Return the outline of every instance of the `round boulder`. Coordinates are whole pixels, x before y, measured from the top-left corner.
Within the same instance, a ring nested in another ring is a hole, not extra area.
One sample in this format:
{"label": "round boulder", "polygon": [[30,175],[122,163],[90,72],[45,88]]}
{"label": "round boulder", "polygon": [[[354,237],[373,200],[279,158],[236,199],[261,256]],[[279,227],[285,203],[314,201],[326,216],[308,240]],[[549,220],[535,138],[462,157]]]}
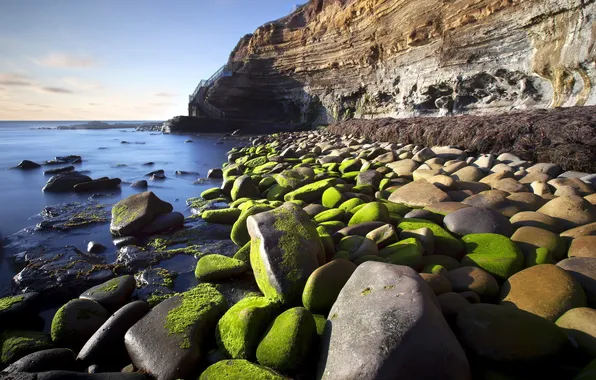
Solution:
{"label": "round boulder", "polygon": [[59,309],[54,316],[51,326],[51,336],[54,343],[62,347],[66,347],[78,351],[85,343],[101,326],[107,319],[109,315],[105,308],[98,303],[94,301],[86,299],[76,299],[70,301]]}
{"label": "round boulder", "polygon": [[349,261],[344,259],[336,259],[315,270],[310,276],[305,286],[302,297],[302,301],[305,308],[313,313],[323,314],[327,314],[333,305],[339,293],[352,274],[356,269],[356,265]]}

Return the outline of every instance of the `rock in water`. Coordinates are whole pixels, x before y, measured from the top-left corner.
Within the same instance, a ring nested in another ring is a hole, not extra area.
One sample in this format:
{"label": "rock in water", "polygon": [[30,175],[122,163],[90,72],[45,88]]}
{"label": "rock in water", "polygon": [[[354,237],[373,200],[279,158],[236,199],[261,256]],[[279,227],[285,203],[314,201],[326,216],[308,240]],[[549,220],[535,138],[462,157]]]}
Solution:
{"label": "rock in water", "polygon": [[247,222],[248,230],[251,237],[251,247],[250,260],[257,284],[265,296],[282,302],[288,305],[300,305],[302,292],[309,276],[319,265],[319,258],[325,258],[324,248],[315,226],[306,213],[298,206],[292,203],[286,203],[271,211],[264,212],[248,217]]}
{"label": "rock in water", "polygon": [[130,275],[125,275],[120,277],[114,278],[104,283],[91,288],[81,294],[79,298],[84,299],[88,299],[97,302],[109,310],[114,310],[119,308],[126,304],[136,287],[136,283],[134,277]]}
{"label": "rock in water", "polygon": [[68,192],[72,191],[77,184],[92,181],[91,177],[84,175],[77,172],[69,172],[63,173],[51,177],[41,191],[54,192]]}
{"label": "rock in water", "polygon": [[146,180],[140,180],[133,182],[129,187],[141,189],[146,189],[148,186],[148,184]]}
{"label": "rock in water", "polygon": [[32,161],[28,160],[24,160],[22,161],[15,167],[24,170],[28,170],[37,168],[41,167],[41,165]]}
{"label": "rock in water", "polygon": [[160,380],[183,378],[187,378],[194,373],[203,355],[203,342],[205,338],[210,338],[217,320],[225,310],[226,302],[222,295],[211,284],[201,284],[188,291],[169,298],[153,308],[146,316],[129,329],[125,336],[125,342],[126,348],[135,367]]}
{"label": "rock in water", "polygon": [[321,356],[318,369],[318,379],[424,379],[470,379],[471,375],[466,356],[443,316],[436,299],[430,288],[414,270],[407,267],[372,261],[361,264],[352,275],[341,291],[329,314],[322,342]]}
{"label": "rock in water", "polygon": [[142,228],[140,232],[147,234],[152,234],[178,227],[182,225],[184,221],[184,215],[179,212],[171,212],[156,216],[149,224]]}
{"label": "rock in water", "polygon": [[110,230],[113,235],[120,236],[125,236],[134,234],[150,223],[156,216],[171,212],[173,209],[172,205],[160,199],[152,192],[145,192],[133,195],[118,202],[112,209],[112,218]]}
{"label": "rock in water", "polygon": [[111,178],[113,179],[105,178],[102,178],[88,182],[81,183],[74,186],[74,191],[79,192],[102,191],[109,190],[118,188],[122,181],[118,178]]}

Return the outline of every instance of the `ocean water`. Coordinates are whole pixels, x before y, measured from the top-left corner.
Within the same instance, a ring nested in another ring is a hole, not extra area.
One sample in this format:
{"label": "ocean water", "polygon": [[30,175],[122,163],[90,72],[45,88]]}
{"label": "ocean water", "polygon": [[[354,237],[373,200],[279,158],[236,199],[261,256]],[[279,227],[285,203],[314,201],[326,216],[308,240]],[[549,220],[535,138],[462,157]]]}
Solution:
{"label": "ocean water", "polygon": [[[172,203],[174,210],[190,215],[185,203],[186,198],[197,196],[207,188],[220,185],[221,181],[207,181],[201,184],[193,184],[199,177],[204,178],[210,168],[219,167],[226,161],[225,153],[240,142],[236,140],[224,140],[222,144],[215,144],[221,136],[173,135],[164,135],[153,132],[136,132],[132,129],[86,130],[62,130],[33,128],[78,124],[83,122],[6,122],[0,121],[0,240],[24,228],[33,226],[40,220],[38,215],[45,206],[73,201],[86,201],[92,193],[48,193],[40,191],[51,176],[42,174],[44,170],[63,166],[46,166],[28,171],[9,169],[25,159],[40,163],[58,156],[81,155],[83,163],[74,165],[77,171],[88,171],[87,175],[92,178],[107,177],[117,177],[126,182],[147,179],[149,183],[149,189],[162,199]],[[0,243],[0,288],[9,286],[10,281],[16,270],[4,255]],[[99,199],[101,203],[112,204],[139,191],[132,188],[127,184],[122,184],[120,190]],[[73,244],[83,250],[90,237],[82,233],[78,237],[68,233],[64,237],[64,245]],[[168,179],[161,181],[149,181],[145,173],[163,168]],[[107,226],[102,225],[99,240],[105,242],[110,240]],[[177,170],[196,172],[200,175],[175,176]],[[154,166],[141,166],[150,161],[155,162]],[[192,139],[194,143],[184,143],[188,139]],[[131,144],[122,144],[124,140]]]}

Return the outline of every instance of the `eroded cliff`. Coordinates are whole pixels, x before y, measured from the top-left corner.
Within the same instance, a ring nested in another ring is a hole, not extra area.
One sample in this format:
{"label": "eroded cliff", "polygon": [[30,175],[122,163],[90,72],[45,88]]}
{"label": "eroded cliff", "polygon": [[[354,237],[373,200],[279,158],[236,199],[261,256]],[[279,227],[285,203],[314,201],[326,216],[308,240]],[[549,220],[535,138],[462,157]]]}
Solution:
{"label": "eroded cliff", "polygon": [[596,105],[596,91],[592,85],[596,78],[596,0],[312,0],[285,18],[261,26],[253,34],[243,37],[231,54],[230,61],[235,75],[220,80],[209,92],[208,100],[231,117],[300,122],[327,122],[351,118],[396,117],[426,115],[497,113],[517,109]]}

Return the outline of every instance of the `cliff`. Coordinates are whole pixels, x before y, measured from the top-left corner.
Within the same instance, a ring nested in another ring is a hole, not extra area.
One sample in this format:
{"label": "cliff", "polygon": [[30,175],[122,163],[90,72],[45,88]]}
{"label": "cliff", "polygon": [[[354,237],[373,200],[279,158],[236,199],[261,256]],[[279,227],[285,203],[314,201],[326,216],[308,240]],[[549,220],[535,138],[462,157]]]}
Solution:
{"label": "cliff", "polygon": [[494,114],[510,110],[591,105],[596,104],[596,92],[591,84],[596,80],[596,4],[596,0],[312,0],[288,16],[261,26],[251,35],[244,36],[232,52],[229,63],[235,72],[232,77],[220,79],[208,94],[208,101],[232,117],[278,121],[323,123],[354,118],[429,116],[452,114]]}

